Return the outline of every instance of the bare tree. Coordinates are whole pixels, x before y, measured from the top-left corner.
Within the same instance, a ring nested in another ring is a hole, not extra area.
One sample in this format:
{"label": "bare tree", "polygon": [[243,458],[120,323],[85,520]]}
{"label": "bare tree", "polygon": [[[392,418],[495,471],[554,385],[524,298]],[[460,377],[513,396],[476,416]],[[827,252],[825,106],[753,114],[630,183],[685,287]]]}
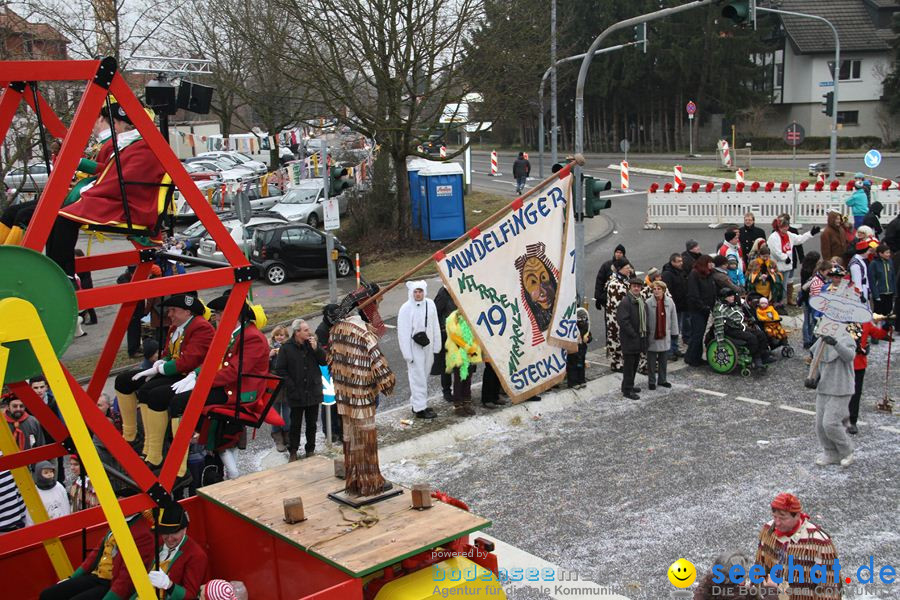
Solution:
{"label": "bare tree", "polygon": [[104,56],[114,56],[122,69],[130,56],[152,46],[162,27],[181,4],[180,0],[170,3],[145,2],[138,0],[27,0],[27,7],[37,19],[49,24],[70,40],[69,51],[76,58],[90,58]]}
{"label": "bare tree", "polygon": [[[395,204],[382,209],[394,215],[394,228],[399,239],[406,239],[410,232],[409,193],[405,160],[438,124],[445,105],[458,102],[474,87],[463,77],[464,39],[468,27],[480,14],[482,0],[269,0],[292,24],[293,38],[276,61],[281,70],[266,75],[292,80],[305,91],[304,99],[319,104],[319,112],[378,142],[382,151],[391,157],[396,193],[392,199]],[[255,45],[268,34],[253,23],[253,27],[244,27],[247,36]],[[236,0],[248,9],[255,6],[254,0]]]}

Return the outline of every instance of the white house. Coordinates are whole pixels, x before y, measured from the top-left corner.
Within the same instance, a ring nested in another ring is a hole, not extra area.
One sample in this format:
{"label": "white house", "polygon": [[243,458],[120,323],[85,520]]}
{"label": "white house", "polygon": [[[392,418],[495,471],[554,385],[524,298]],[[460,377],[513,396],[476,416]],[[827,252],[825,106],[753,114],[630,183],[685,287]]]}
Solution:
{"label": "white house", "polygon": [[[894,35],[891,29],[892,16],[900,7],[896,0],[783,0],[772,7],[820,16],[830,21],[837,30],[840,42],[839,98],[838,113],[840,136],[871,136],[891,138],[900,133],[894,119],[888,115],[882,99],[882,81],[892,68],[894,54],[889,43]],[[831,118],[824,114],[824,95],[833,89],[833,76],[835,45],[833,32],[826,24],[811,19],[779,14],[781,25],[776,45],[780,42],[781,48],[756,60],[769,67],[767,81],[772,97],[772,115],[766,121],[766,135],[780,136],[784,126],[794,120],[805,128],[807,136],[826,136],[830,134]]]}

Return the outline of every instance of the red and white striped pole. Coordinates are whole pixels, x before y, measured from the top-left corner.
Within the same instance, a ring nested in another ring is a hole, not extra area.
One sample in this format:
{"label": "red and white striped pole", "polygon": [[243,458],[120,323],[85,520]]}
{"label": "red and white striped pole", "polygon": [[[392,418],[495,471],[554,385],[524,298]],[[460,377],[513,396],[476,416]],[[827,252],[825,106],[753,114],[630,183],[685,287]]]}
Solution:
{"label": "red and white striped pole", "polygon": [[630,191],[629,178],[629,167],[627,161],[622,161],[620,164],[620,187],[621,191]]}
{"label": "red and white striped pole", "polygon": [[682,174],[683,170],[681,165],[675,165],[673,169],[674,181],[674,186],[676,189],[683,185],[684,185]]}
{"label": "red and white striped pole", "polygon": [[824,185],[826,182],[825,174],[823,173],[818,173],[817,176],[817,182],[821,182]]}
{"label": "red and white striped pole", "polygon": [[744,176],[744,172],[742,169],[738,169],[735,174],[736,180],[735,184],[745,183]]}
{"label": "red and white striped pole", "polygon": [[443,144],[440,148],[440,158],[442,159],[446,159],[446,146],[443,146]]}
{"label": "red and white striped pole", "polygon": [[355,258],[356,282],[357,289],[361,286],[360,262],[359,253],[355,253]]}
{"label": "red and white striped pole", "polygon": [[491,165],[491,169],[490,176],[497,176],[501,175],[499,169],[497,153],[496,151],[491,151],[490,161]]}

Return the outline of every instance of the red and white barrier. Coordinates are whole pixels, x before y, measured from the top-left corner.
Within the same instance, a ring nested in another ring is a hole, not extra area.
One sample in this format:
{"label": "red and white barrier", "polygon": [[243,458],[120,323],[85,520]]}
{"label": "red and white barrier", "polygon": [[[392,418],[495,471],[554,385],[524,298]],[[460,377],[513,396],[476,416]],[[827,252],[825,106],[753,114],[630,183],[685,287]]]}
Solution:
{"label": "red and white barrier", "polygon": [[623,192],[626,191],[630,191],[629,178],[629,169],[627,160],[620,163],[620,188]]}
{"label": "red and white barrier", "polygon": [[490,157],[490,167],[491,169],[490,176],[498,176],[503,174],[499,170],[498,159],[496,151],[492,151]]}
{"label": "red and white barrier", "polygon": [[443,144],[440,148],[440,158],[442,159],[446,159],[447,152],[446,150],[446,146],[443,146]]}
{"label": "red and white barrier", "polygon": [[745,183],[744,172],[742,169],[738,169],[735,173],[735,185]]}
{"label": "red and white barrier", "polygon": [[683,176],[682,177],[683,169],[681,165],[675,165],[673,168],[673,183],[674,187],[678,188],[684,185]]}
{"label": "red and white barrier", "polygon": [[826,182],[825,174],[823,173],[818,173],[817,178],[817,183],[821,182],[824,185]]}
{"label": "red and white barrier", "polygon": [[357,252],[355,255],[356,285],[358,290],[361,284],[360,282],[361,278],[360,261],[359,255]]}
{"label": "red and white barrier", "polygon": [[724,139],[718,141],[717,147],[722,165],[725,167],[732,167],[732,159],[728,142]]}

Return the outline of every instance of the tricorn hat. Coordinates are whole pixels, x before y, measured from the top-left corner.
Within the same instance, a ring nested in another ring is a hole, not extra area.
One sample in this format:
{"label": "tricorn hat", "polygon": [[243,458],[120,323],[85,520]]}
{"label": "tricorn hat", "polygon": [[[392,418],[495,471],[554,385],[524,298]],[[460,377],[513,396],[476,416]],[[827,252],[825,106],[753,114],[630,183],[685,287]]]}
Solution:
{"label": "tricorn hat", "polygon": [[161,534],[170,534],[175,533],[187,527],[189,522],[188,516],[180,504],[173,502],[158,510],[157,515],[157,520],[156,531]]}
{"label": "tricorn hat", "polygon": [[196,292],[185,292],[171,295],[165,298],[160,304],[160,308],[173,307],[189,310],[193,315],[203,315],[205,311],[205,307],[199,298]]}

